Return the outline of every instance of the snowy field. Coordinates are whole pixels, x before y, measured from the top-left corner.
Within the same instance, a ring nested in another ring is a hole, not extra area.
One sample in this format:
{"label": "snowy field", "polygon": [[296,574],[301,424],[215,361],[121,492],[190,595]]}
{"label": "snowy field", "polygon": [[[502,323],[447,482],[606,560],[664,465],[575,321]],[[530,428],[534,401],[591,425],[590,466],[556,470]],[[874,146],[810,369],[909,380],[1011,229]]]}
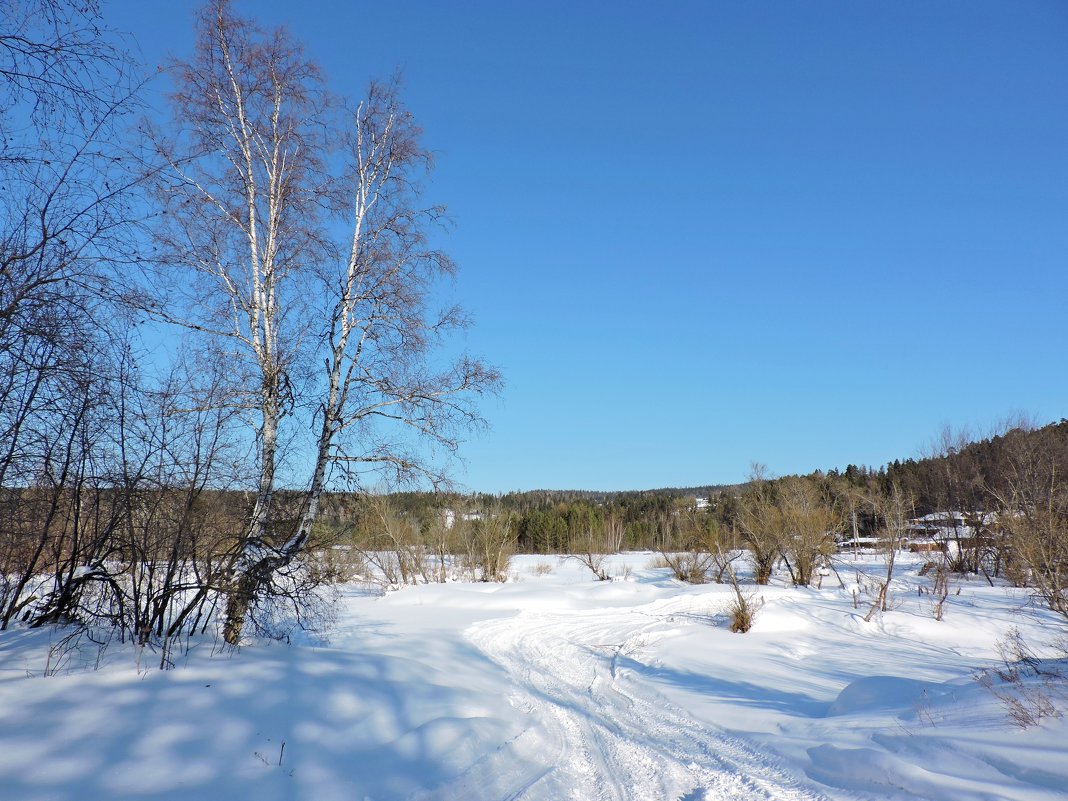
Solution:
{"label": "snowy field", "polygon": [[71,660],[45,678],[49,647],[62,633],[19,630],[0,633],[0,798],[4,801],[167,799],[218,801],[304,799],[311,801],[627,799],[714,801],[733,799],[945,799],[1034,801],[1068,797],[1068,726],[1063,718],[1045,718],[1029,729],[1014,725],[1003,704],[974,677],[999,663],[996,642],[1015,626],[1037,650],[1050,645],[1068,626],[1034,605],[1024,591],[976,580],[953,582],[943,621],[935,621],[916,557],[902,557],[892,599],[896,608],[864,623],[869,597],[852,600],[858,571],[879,571],[874,557],[844,557],[838,568],[846,588],[831,574],[820,589],[760,587],[764,603],[751,633],[731,634],[724,611],[731,591],[724,585],[681,585],[647,553],[612,557],[613,582],[598,582],[579,562],[528,556],[514,558],[508,584],[447,584],[404,588],[387,594],[345,586],[337,616],[323,637],[290,646],[266,644],[215,654],[211,642],[198,645],[167,672],[146,667],[160,658],[114,646],[87,671]]}

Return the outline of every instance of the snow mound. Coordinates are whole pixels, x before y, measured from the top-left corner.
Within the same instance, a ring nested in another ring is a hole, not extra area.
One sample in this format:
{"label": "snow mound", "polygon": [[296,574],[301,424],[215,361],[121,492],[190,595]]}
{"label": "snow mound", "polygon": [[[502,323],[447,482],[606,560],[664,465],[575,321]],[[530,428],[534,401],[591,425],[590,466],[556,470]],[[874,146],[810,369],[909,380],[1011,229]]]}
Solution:
{"label": "snow mound", "polygon": [[853,681],[842,690],[828,709],[828,716],[847,715],[881,710],[914,709],[918,704],[925,703],[932,689],[928,683],[908,678],[892,676],[869,676]]}
{"label": "snow mound", "polygon": [[825,784],[849,790],[855,793],[874,793],[883,798],[900,793],[904,798],[931,799],[943,797],[944,791],[937,777],[920,767],[906,763],[883,751],[867,748],[840,748],[828,743],[808,750],[812,763],[808,771],[809,776]]}

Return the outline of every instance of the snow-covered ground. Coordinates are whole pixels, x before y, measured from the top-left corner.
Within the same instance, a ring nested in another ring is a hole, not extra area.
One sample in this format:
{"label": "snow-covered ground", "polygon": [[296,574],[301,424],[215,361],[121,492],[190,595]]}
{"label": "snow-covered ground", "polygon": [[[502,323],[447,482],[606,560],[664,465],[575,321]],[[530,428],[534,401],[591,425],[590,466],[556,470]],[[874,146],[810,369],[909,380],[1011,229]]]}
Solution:
{"label": "snow-covered ground", "polygon": [[47,678],[48,648],[62,633],[16,630],[0,634],[0,800],[61,799],[203,799],[210,801],[447,799],[451,801],[581,799],[928,799],[1033,801],[1068,797],[1068,724],[1054,717],[1022,730],[974,676],[998,662],[997,641],[1015,626],[1036,649],[1049,645],[1068,625],[1033,605],[1026,592],[977,580],[954,582],[941,623],[934,619],[917,557],[902,556],[893,610],[864,623],[869,598],[852,599],[858,572],[879,570],[872,556],[838,565],[845,589],[832,574],[821,588],[760,587],[764,606],[751,633],[732,634],[726,624],[727,586],[679,584],[646,553],[612,557],[613,582],[599,582],[577,561],[523,556],[512,560],[513,581],[501,585],[457,583],[406,588],[383,596],[355,586],[344,589],[338,615],[324,640],[288,646],[258,645],[223,654],[202,643],[167,672],[147,668],[157,657],[113,645],[94,671],[65,662]]}

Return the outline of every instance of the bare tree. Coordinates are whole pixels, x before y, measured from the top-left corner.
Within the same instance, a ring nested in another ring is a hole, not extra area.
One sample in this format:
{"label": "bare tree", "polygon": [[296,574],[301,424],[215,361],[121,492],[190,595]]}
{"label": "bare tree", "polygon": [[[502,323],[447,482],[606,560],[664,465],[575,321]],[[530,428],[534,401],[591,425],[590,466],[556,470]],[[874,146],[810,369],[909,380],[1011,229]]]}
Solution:
{"label": "bare tree", "polygon": [[[498,385],[498,374],[474,358],[435,367],[433,347],[441,336],[467,321],[457,308],[432,316],[427,305],[434,281],[454,268],[449,258],[427,245],[427,231],[443,219],[444,208],[420,205],[420,179],[431,163],[413,118],[400,103],[396,84],[373,84],[359,105],[332,108],[317,67],[283,31],[264,33],[233,14],[226,0],[216,0],[199,16],[197,52],[191,62],[178,65],[174,136],[155,135],[158,154],[167,167],[157,195],[168,212],[158,234],[164,261],[165,290],[145,304],[159,317],[209,339],[234,368],[232,403],[246,412],[256,444],[256,499],[229,566],[225,639],[237,643],[250,608],[269,595],[273,576],[296,560],[308,541],[323,492],[332,476],[358,484],[366,469],[389,468],[393,479],[423,478],[436,485],[444,479],[419,441],[453,452],[461,430],[481,422],[470,400]],[[299,514],[287,531],[272,515],[278,483],[281,443],[311,429],[315,436]],[[345,223],[349,234],[339,242],[334,234]]]}
{"label": "bare tree", "polygon": [[57,118],[67,119],[71,112],[83,119],[92,118],[111,101],[115,78],[123,75],[127,57],[107,33],[100,17],[100,4],[94,0],[71,2],[67,0],[9,0],[0,9],[0,81],[6,84],[14,105],[4,107],[3,120],[10,125],[9,117],[27,113],[40,122],[54,123]]}
{"label": "bare tree", "polygon": [[[78,605],[78,594],[101,575],[87,566],[102,555],[100,533],[115,523],[95,502],[107,503],[99,477],[104,468],[100,441],[115,364],[107,362],[114,333],[104,324],[112,318],[110,266],[131,259],[132,190],[139,176],[129,166],[123,118],[135,108],[136,83],[134,64],[100,20],[97,3],[61,0],[15,0],[0,5],[0,180],[5,198],[0,206],[0,491],[5,509],[3,539],[11,545],[5,554],[3,620],[5,627],[19,612],[31,613],[30,598],[38,621],[67,618]],[[52,574],[53,584],[36,592],[29,587],[44,571]]]}
{"label": "bare tree", "polygon": [[368,513],[363,525],[363,535],[358,543],[358,547],[366,563],[377,571],[383,582],[391,588],[406,584],[427,583],[437,580],[442,574],[437,565],[432,564],[432,553],[416,520],[400,513],[389,496],[382,494],[367,494],[365,506]]}
{"label": "bare tree", "polygon": [[841,524],[836,510],[828,500],[822,496],[818,488],[812,480],[800,477],[781,479],[778,489],[777,505],[779,512],[778,518],[782,527],[779,549],[794,584],[798,586],[806,586],[810,584],[817,569],[829,560],[835,549],[835,534]]}
{"label": "bare tree", "polygon": [[575,559],[589,569],[599,581],[610,581],[611,577],[606,564],[607,556],[615,551],[609,551],[609,545],[605,536],[603,526],[599,524],[590,524],[581,532],[570,539],[568,558]]}
{"label": "bare tree", "polygon": [[749,484],[738,502],[737,521],[739,536],[748,549],[754,562],[756,584],[768,584],[780,553],[781,512],[775,503],[774,487],[767,478],[764,465],[753,463]]}
{"label": "bare tree", "polygon": [[0,6],[0,178],[5,199],[0,214],[0,357],[32,369],[21,346],[31,340],[63,344],[72,326],[92,317],[94,299],[106,293],[106,267],[111,261],[129,259],[129,225],[133,215],[130,192],[140,176],[131,167],[124,127],[126,116],[136,108],[135,95],[139,87],[132,60],[115,45],[116,35],[102,26],[95,2],[77,3],[66,0],[13,0]]}
{"label": "bare tree", "polygon": [[710,581],[722,583],[725,576],[733,576],[733,565],[742,555],[735,547],[735,539],[721,523],[707,511],[690,506],[680,518],[678,550],[661,550],[661,559],[672,571],[676,579],[689,583],[698,584]]}
{"label": "bare tree", "polygon": [[893,484],[885,494],[875,492],[868,497],[876,515],[883,523],[880,536],[885,557],[886,575],[877,581],[873,604],[864,618],[867,623],[880,611],[885,612],[888,608],[889,592],[895,568],[897,552],[903,547],[907,533],[909,517],[914,508],[914,502],[897,484]]}
{"label": "bare tree", "polygon": [[999,528],[1005,539],[1012,571],[1020,581],[1034,588],[1036,593],[1051,610],[1068,618],[1068,482],[1065,477],[1068,472],[1068,426],[1063,422],[1044,441],[1014,432],[1009,433],[1007,476],[1004,488],[994,491],[999,504]]}
{"label": "bare tree", "polygon": [[467,519],[464,515],[456,522],[460,530],[458,536],[462,541],[463,557],[467,567],[477,580],[485,582],[506,582],[508,567],[517,542],[516,520],[514,514],[496,504],[484,510],[473,519]]}
{"label": "bare tree", "polygon": [[937,510],[944,513],[940,522],[947,548],[945,556],[946,567],[954,572],[965,574],[983,572],[992,584],[987,567],[988,563],[995,562],[990,534],[987,527],[989,494],[985,490],[982,466],[975,451],[967,447],[977,439],[966,429],[954,430],[946,425],[935,443],[926,453],[938,470],[927,480],[930,486],[923,488],[934,500]]}

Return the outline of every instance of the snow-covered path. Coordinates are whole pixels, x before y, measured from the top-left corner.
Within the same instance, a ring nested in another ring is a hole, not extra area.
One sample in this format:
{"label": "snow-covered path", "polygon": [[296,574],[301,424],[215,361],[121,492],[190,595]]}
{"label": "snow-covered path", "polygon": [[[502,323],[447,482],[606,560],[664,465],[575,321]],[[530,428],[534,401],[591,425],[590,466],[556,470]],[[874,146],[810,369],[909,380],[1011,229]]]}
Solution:
{"label": "snow-covered path", "polygon": [[618,801],[625,799],[713,799],[815,801],[823,797],[803,788],[768,756],[744,741],[693,719],[657,692],[650,679],[626,667],[641,650],[669,634],[673,614],[687,614],[693,602],[686,598],[654,602],[641,607],[531,613],[473,624],[465,633],[472,643],[507,671],[515,688],[510,703],[538,721],[543,754],[549,768],[534,780],[518,786],[513,799],[567,798]]}

